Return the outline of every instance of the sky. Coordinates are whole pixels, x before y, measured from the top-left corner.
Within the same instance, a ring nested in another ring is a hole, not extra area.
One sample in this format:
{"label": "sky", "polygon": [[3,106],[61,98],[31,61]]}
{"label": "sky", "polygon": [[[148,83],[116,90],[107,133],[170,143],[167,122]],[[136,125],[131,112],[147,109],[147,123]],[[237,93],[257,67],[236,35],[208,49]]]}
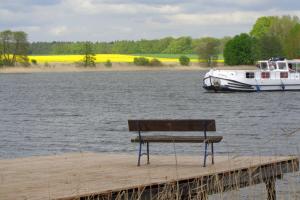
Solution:
{"label": "sky", "polygon": [[295,15],[300,17],[300,0],[187,0],[0,0],[0,31],[8,29],[16,31],[25,31],[28,35],[29,41],[103,41],[127,40],[156,39],[170,36],[174,37],[187,36],[197,38],[208,36],[220,38],[224,36],[233,36],[241,33],[250,31],[257,18],[262,16],[281,15]]}

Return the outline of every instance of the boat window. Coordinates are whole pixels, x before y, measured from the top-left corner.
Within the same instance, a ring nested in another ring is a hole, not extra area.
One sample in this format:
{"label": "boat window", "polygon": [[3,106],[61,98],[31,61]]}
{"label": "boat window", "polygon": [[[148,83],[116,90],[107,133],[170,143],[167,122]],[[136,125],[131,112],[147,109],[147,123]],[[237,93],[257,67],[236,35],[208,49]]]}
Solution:
{"label": "boat window", "polygon": [[267,79],[270,78],[270,73],[268,72],[261,72],[261,78]]}
{"label": "boat window", "polygon": [[272,61],[273,62],[269,62],[269,66],[270,70],[276,70],[277,69],[276,64],[276,63]]}
{"label": "boat window", "polygon": [[262,62],[261,61],[260,66],[262,70],[267,70],[268,69],[268,65],[267,62]]}
{"label": "boat window", "polygon": [[280,78],[288,78],[288,72],[280,72]]}
{"label": "boat window", "polygon": [[300,72],[300,63],[296,63],[296,68],[297,70],[295,71]]}
{"label": "boat window", "polygon": [[288,66],[289,72],[294,73],[297,71],[297,67],[296,63],[288,63]]}
{"label": "boat window", "polygon": [[284,62],[278,62],[278,69],[281,70],[286,70],[286,63]]}
{"label": "boat window", "polygon": [[254,78],[254,72],[246,72],[246,78]]}

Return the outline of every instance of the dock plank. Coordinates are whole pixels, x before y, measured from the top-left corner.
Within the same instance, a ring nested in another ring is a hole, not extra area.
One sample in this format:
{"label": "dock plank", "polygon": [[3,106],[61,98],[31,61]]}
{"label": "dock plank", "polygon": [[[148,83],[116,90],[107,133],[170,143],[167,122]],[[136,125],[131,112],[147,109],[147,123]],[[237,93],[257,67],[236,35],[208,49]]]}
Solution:
{"label": "dock plank", "polygon": [[[168,181],[175,180],[179,180],[213,174],[243,169],[249,167],[259,167],[263,165],[291,161],[295,161],[299,164],[298,158],[289,156],[283,157],[215,157],[215,165],[209,165],[205,168],[201,167],[202,159],[200,156],[152,156],[151,165],[136,166],[136,155],[114,154],[88,153],[75,153],[50,156],[40,156],[16,159],[0,160],[0,199],[56,199],[73,197],[96,193],[97,194],[145,185],[162,183]],[[296,166],[295,170],[299,170]]]}

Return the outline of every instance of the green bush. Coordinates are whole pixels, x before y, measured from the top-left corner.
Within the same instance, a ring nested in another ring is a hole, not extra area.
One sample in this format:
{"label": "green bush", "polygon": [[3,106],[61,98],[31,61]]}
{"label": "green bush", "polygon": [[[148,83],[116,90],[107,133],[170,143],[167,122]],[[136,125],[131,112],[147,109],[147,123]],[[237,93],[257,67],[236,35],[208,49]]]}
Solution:
{"label": "green bush", "polygon": [[25,67],[29,67],[30,65],[30,61],[28,57],[26,56],[21,56],[17,58],[17,62],[21,64],[20,65],[24,66]]}
{"label": "green bush", "polygon": [[186,56],[180,56],[179,59],[179,63],[183,66],[188,66],[190,63],[190,58]]}
{"label": "green bush", "polygon": [[152,60],[151,58],[149,65],[152,66],[162,66],[162,64],[160,60],[155,58],[153,58]]}
{"label": "green bush", "polygon": [[44,65],[46,67],[51,67],[49,63],[47,62],[45,62]]}
{"label": "green bush", "polygon": [[35,65],[37,65],[37,60],[35,59],[31,59],[31,63]]}
{"label": "green bush", "polygon": [[150,63],[149,59],[148,59],[144,57],[136,57],[135,56],[134,61],[133,63],[138,66],[148,66]]}
{"label": "green bush", "polygon": [[112,63],[109,59],[104,63],[105,67],[112,67]]}

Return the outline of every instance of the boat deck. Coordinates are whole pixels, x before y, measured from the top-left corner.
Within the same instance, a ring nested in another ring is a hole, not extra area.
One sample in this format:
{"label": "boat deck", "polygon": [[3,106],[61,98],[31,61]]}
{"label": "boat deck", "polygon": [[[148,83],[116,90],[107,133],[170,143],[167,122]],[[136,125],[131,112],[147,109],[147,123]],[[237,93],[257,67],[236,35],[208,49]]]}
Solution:
{"label": "boat deck", "polygon": [[295,157],[221,157],[215,156],[215,165],[209,165],[205,168],[201,166],[203,159],[199,156],[151,156],[150,165],[135,166],[137,159],[136,155],[115,154],[89,153],[75,153],[71,154],[67,154],[48,156],[40,156],[25,158],[0,160],[0,199],[76,199],[94,194],[103,194],[121,191],[139,187],[165,183],[169,181],[177,180],[181,181],[197,177],[201,177],[221,173],[228,173],[240,170],[249,169],[256,169],[263,166],[273,165],[277,165],[283,169],[278,176],[288,172],[297,171],[299,167],[299,160]]}

